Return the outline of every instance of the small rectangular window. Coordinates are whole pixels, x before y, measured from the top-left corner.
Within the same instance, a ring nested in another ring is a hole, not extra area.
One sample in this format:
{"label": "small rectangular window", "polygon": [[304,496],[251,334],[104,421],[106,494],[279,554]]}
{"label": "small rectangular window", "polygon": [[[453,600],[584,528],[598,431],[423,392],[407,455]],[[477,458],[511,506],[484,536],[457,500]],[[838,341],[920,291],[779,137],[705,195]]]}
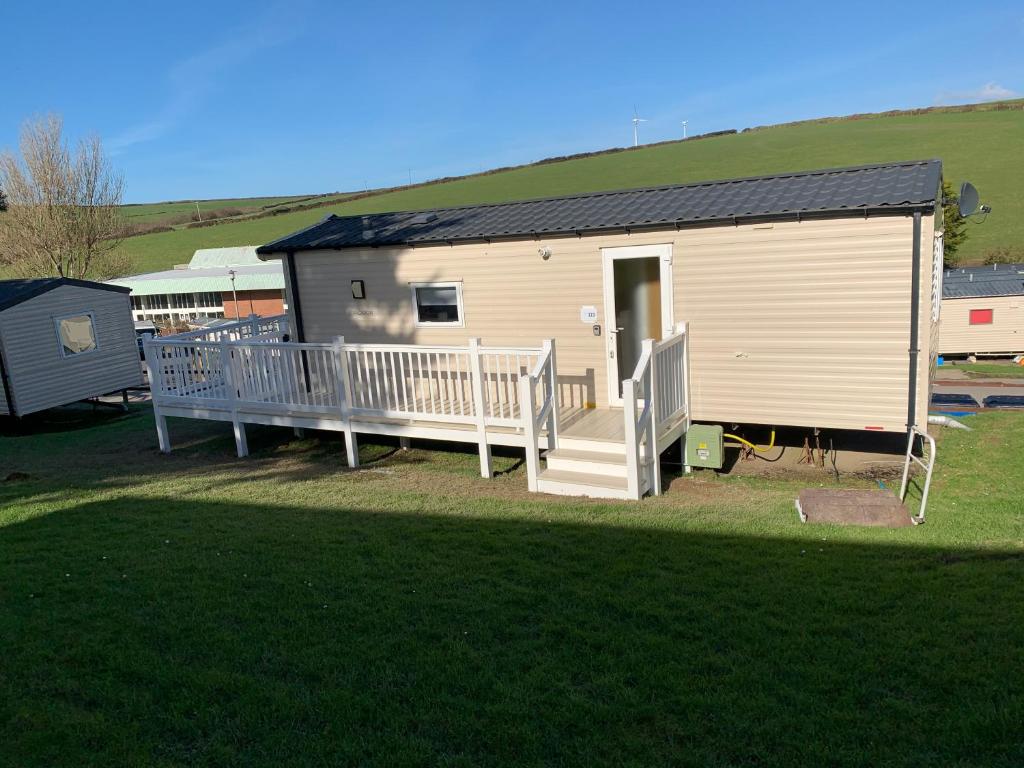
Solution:
{"label": "small rectangular window", "polygon": [[417,283],[412,285],[416,321],[416,325],[439,325],[462,326],[464,321],[461,283]]}
{"label": "small rectangular window", "polygon": [[97,343],[94,320],[91,312],[77,315],[60,318],[56,321],[62,356],[67,357],[91,351],[97,349]]}
{"label": "small rectangular window", "polygon": [[993,309],[971,309],[969,315],[969,321],[970,325],[976,325],[993,324]]}

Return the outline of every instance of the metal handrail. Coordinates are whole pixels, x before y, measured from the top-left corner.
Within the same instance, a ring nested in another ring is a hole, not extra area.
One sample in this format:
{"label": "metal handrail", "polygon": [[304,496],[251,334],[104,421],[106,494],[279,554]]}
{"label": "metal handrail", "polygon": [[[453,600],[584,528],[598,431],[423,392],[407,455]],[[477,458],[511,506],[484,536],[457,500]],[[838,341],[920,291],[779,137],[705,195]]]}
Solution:
{"label": "metal handrail", "polygon": [[[910,518],[915,525],[923,524],[925,520],[925,514],[936,455],[936,443],[934,437],[914,426],[909,431],[907,452],[906,453],[899,497],[901,503],[905,502],[905,498],[909,485],[909,480],[911,460],[925,470],[926,474],[920,506],[917,515]],[[916,437],[920,437],[929,443],[927,461],[912,454]]]}

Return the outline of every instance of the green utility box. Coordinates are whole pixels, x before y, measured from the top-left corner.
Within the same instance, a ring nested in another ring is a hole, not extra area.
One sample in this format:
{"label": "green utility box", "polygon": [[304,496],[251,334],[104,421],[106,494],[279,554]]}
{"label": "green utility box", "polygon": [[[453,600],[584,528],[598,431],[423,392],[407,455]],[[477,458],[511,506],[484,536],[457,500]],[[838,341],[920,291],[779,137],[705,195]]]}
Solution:
{"label": "green utility box", "polygon": [[703,425],[695,424],[690,426],[685,436],[685,448],[686,464],[693,467],[720,469],[723,464],[723,427],[719,425]]}

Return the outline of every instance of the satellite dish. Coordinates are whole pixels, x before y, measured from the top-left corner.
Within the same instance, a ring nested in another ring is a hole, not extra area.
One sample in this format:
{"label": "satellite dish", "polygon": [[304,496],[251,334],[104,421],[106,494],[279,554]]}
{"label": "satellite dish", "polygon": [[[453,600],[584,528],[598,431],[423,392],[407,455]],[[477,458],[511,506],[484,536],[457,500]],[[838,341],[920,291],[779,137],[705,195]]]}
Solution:
{"label": "satellite dish", "polygon": [[980,198],[977,189],[969,182],[962,183],[959,193],[959,201],[958,206],[960,217],[967,217],[972,215],[978,211]]}

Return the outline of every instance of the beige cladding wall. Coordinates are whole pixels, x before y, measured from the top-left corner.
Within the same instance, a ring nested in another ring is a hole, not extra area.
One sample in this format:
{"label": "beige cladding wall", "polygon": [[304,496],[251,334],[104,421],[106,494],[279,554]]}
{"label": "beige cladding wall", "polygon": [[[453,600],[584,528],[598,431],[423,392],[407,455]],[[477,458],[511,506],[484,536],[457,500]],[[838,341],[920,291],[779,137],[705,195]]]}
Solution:
{"label": "beige cladding wall", "polygon": [[[298,253],[295,259],[306,339],[323,342],[342,334],[354,341],[463,345],[470,336],[480,336],[485,344],[537,346],[543,338],[555,337],[564,397],[600,405],[608,403],[601,247],[671,243],[673,247],[674,321],[690,321],[692,404],[695,420],[861,429],[874,426],[901,432],[906,424],[912,224],[908,216],[803,221],[496,243]],[[410,282],[463,281],[466,327],[417,328],[414,323]],[[921,356],[917,418],[926,419],[928,390],[932,220],[924,216],[922,233]],[[597,306],[602,337],[579,319],[581,306]],[[352,301],[350,281],[364,279],[367,299]],[[537,251],[546,245],[553,255],[545,262]]]}
{"label": "beige cladding wall", "polygon": [[[570,403],[606,403],[605,340],[580,320],[580,306],[597,305],[603,325],[601,255],[592,241],[571,239],[550,242],[555,254],[546,262],[538,254],[539,243],[530,242],[393,249],[375,249],[305,253],[295,257],[305,337],[311,341],[327,341],[338,335],[360,342],[462,345],[472,336],[479,336],[485,345],[538,347],[543,339],[554,337],[563,395]],[[463,281],[465,327],[415,327],[410,282]],[[355,279],[365,280],[366,300],[351,300],[351,281]]]}
{"label": "beige cladding wall", "polygon": [[[908,217],[877,217],[689,231],[678,240],[681,249],[676,256],[676,316],[691,320],[692,401],[695,417],[710,420],[859,429],[878,427],[897,432],[905,429],[907,411],[912,219]],[[922,222],[920,341],[916,413],[919,424],[926,422],[929,385],[930,301],[932,222],[927,216]]]}
{"label": "beige cladding wall", "polygon": [[[941,354],[974,354],[1017,353],[1024,352],[1024,294],[1020,296],[952,299],[944,299],[941,312],[939,349]],[[972,309],[993,309],[993,323],[984,325],[970,325],[969,316]]]}

